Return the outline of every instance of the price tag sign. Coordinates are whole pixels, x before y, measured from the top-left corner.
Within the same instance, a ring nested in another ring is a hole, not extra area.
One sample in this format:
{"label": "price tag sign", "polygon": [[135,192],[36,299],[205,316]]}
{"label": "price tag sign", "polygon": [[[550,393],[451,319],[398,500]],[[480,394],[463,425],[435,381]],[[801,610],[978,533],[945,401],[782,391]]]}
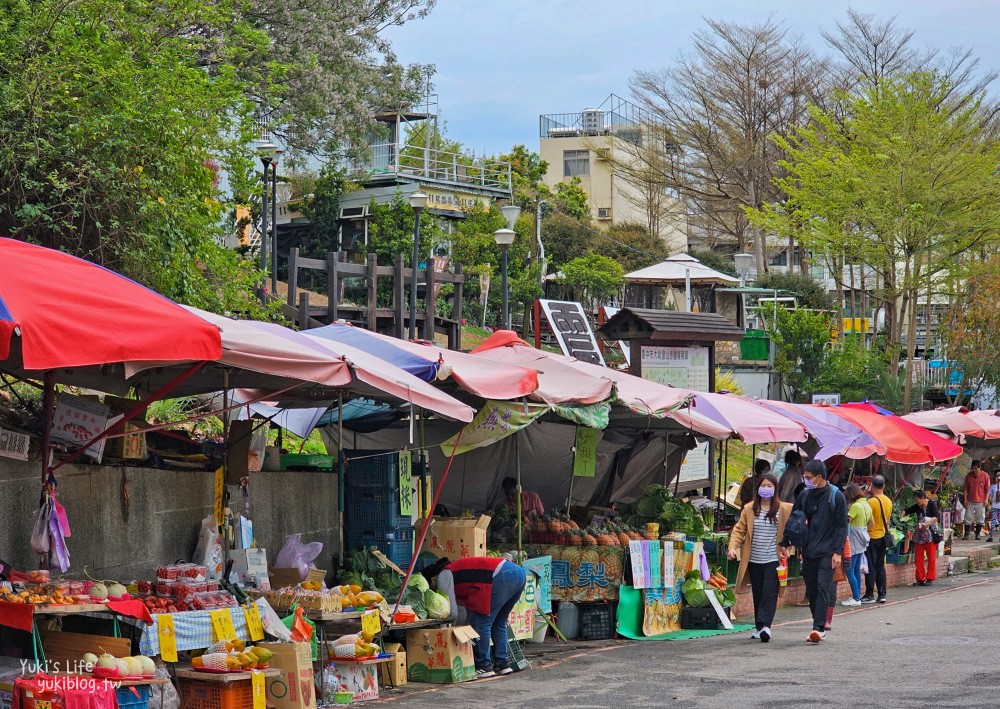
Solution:
{"label": "price tag sign", "polygon": [[259,608],[256,603],[251,602],[244,607],[244,614],[249,634],[251,641],[258,641],[264,639],[264,630]]}
{"label": "price tag sign", "polygon": [[213,639],[216,641],[230,641],[238,638],[229,609],[218,609],[209,612],[213,633]]}
{"label": "price tag sign", "polygon": [[157,620],[160,654],[164,662],[175,663],[178,661],[178,657],[174,624],[174,617],[170,614],[160,614],[156,616]]}
{"label": "price tag sign", "polygon": [[373,637],[381,633],[381,626],[380,613],[378,609],[367,611],[362,614],[361,621],[362,633],[368,633]]}
{"label": "price tag sign", "polygon": [[219,525],[224,524],[224,507],[223,503],[224,497],[224,469],[221,467],[215,471],[214,480],[214,513]]}
{"label": "price tag sign", "polygon": [[253,709],[266,709],[265,692],[265,677],[263,673],[254,669],[251,674],[251,680],[253,703]]}

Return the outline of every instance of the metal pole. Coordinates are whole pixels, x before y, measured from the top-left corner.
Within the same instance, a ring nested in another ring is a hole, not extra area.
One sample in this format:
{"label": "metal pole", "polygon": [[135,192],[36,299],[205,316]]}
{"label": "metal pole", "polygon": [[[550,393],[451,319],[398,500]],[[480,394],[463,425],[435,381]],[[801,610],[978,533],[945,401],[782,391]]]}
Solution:
{"label": "metal pole", "polygon": [[540,286],[544,289],[547,266],[545,250],[541,235],[542,231],[541,224],[542,212],[542,205],[548,203],[544,200],[539,200],[536,210],[536,240],[539,248],[540,274]]}
{"label": "metal pole", "polygon": [[420,230],[420,220],[421,210],[415,208],[415,221],[412,260],[412,267],[409,309],[409,322],[408,335],[410,340],[414,340],[415,336],[417,288],[417,273],[419,262]]}
{"label": "metal pole", "polygon": [[692,312],[691,286],[690,273],[690,269],[685,269],[685,286],[686,308],[687,312]]}
{"label": "metal pole", "polygon": [[508,244],[502,247],[502,301],[501,324],[504,329],[510,330],[508,306],[508,300],[509,296],[508,291]]}
{"label": "metal pole", "polygon": [[522,433],[519,432],[514,435],[515,454],[517,483],[517,515],[518,543],[518,563],[522,558],[522,543],[523,537],[522,520],[523,516],[522,505],[521,466],[519,440]]}
{"label": "metal pole", "polygon": [[265,157],[261,157],[263,168],[263,185],[261,219],[260,258],[260,266],[262,271],[267,272],[268,268],[267,248],[268,236],[268,170],[272,156],[269,155]]}
{"label": "metal pole", "polygon": [[275,157],[270,163],[272,172],[271,177],[272,181],[271,194],[271,288],[272,294],[277,294],[278,269],[277,248],[277,217],[276,198],[277,180],[276,173],[278,161]]}

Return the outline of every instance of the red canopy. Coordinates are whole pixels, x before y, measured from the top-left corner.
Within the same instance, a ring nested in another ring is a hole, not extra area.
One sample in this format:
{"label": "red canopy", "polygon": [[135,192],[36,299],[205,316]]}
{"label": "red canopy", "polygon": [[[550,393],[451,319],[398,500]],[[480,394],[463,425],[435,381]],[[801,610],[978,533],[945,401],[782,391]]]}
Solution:
{"label": "red canopy", "polygon": [[166,298],[112,271],[62,252],[7,238],[0,238],[0,361],[11,359],[12,351],[20,353],[19,369],[37,372],[62,368],[81,367],[139,360],[180,361],[217,360],[221,355],[221,338],[217,327],[190,313]]}
{"label": "red canopy", "polygon": [[853,423],[887,447],[885,458],[891,462],[906,464],[929,464],[952,459],[961,455],[963,451],[962,447],[897,416],[886,416],[876,413],[875,407],[861,406],[835,406],[822,408]]}

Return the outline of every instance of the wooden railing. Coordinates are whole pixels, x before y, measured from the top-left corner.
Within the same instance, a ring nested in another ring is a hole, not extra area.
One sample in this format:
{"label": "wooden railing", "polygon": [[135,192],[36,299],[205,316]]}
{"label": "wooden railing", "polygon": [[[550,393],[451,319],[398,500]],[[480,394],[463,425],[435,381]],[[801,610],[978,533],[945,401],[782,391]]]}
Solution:
{"label": "wooden railing", "polygon": [[[366,264],[347,263],[345,252],[329,252],[324,260],[299,257],[298,248],[291,248],[288,261],[288,292],[285,311],[303,329],[323,325],[322,321],[312,318],[313,311],[309,303],[309,292],[298,290],[298,270],[302,268],[327,272],[327,304],[325,318],[329,324],[343,318],[345,311],[358,312],[358,306],[347,306],[341,301],[344,278],[366,278],[367,302],[360,314],[366,328],[403,338],[408,330],[408,312],[407,303],[408,285],[414,277],[413,270],[404,266],[405,256],[399,253],[393,266],[378,266],[376,254],[367,254]],[[421,338],[433,341],[437,320],[442,320],[442,329],[448,334],[449,348],[460,350],[463,288],[465,280],[460,264],[455,266],[455,273],[434,270],[439,259],[432,257],[427,260],[427,268],[417,270],[416,277],[425,287],[425,307],[422,313],[422,327],[415,327]],[[437,317],[435,287],[441,283],[454,284],[454,306],[453,317],[447,321]],[[379,278],[392,278],[392,309],[379,309],[377,300]],[[380,316],[387,327],[379,328]]]}

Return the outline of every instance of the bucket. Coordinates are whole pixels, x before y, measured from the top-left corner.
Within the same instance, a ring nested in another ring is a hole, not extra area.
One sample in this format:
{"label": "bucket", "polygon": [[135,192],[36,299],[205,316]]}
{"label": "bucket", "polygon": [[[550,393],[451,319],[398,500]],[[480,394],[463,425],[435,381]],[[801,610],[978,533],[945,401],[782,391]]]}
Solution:
{"label": "bucket", "polygon": [[560,631],[567,639],[576,639],[579,635],[579,611],[576,605],[570,602],[560,602],[558,611],[557,626]]}
{"label": "bucket", "polygon": [[533,643],[544,643],[545,638],[549,629],[545,619],[542,615],[536,613],[534,621],[534,631],[532,636],[529,641]]}

